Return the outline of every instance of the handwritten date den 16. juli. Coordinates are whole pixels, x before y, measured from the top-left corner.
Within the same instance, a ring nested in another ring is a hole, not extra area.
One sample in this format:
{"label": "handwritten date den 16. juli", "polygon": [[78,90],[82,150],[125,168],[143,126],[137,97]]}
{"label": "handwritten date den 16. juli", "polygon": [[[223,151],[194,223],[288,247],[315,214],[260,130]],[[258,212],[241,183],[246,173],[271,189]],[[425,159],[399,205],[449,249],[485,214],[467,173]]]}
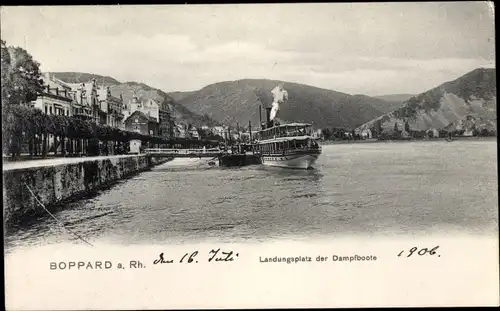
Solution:
{"label": "handwritten date den 16. juli", "polygon": [[409,257],[416,253],[417,254],[420,256],[430,255],[433,256],[437,255],[437,257],[441,257],[440,256],[436,251],[439,247],[440,246],[435,246],[435,247],[429,250],[428,248],[423,248],[413,247],[407,251],[403,250],[398,254],[398,257]]}
{"label": "handwritten date den 16. juli", "polygon": [[[234,261],[235,257],[239,257],[239,253],[234,253],[233,251],[225,252],[220,249],[213,249],[209,252],[206,258],[208,262],[227,262]],[[185,253],[180,259],[177,263],[198,263],[199,255],[199,251],[195,251],[191,253]],[[154,260],[153,264],[159,264],[174,263],[174,260],[172,259],[169,260],[164,258],[164,253],[160,253],[158,259]]]}

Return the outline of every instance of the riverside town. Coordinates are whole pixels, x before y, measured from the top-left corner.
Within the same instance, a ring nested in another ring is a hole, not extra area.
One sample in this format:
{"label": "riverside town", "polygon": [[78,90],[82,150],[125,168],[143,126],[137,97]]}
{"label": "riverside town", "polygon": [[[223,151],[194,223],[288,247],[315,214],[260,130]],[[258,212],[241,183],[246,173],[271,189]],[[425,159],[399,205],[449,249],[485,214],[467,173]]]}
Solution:
{"label": "riverside town", "polygon": [[[64,72],[40,72],[41,65],[23,48],[9,45],[5,40],[1,40],[2,90],[2,125],[4,194],[4,217],[9,228],[44,215],[61,222],[52,212],[72,201],[76,201],[135,174],[160,166],[166,168],[178,165],[201,169],[255,165],[308,170],[314,170],[319,158],[325,160],[324,149],[332,150],[328,145],[345,143],[397,141],[415,142],[419,140],[444,142],[465,141],[496,135],[496,82],[494,69],[478,68],[453,81],[444,83],[441,87],[410,97],[401,104],[364,96],[369,102],[355,104],[364,106],[369,115],[356,114],[358,108],[342,111],[344,106],[336,93],[329,94],[331,103],[340,102],[339,111],[334,113],[328,112],[332,105],[327,102],[323,103],[318,89],[308,86],[297,88],[297,84],[266,80],[253,95],[259,100],[251,105],[237,106],[246,111],[237,118],[219,117],[189,110],[180,103],[194,92],[177,92],[167,93],[138,82],[120,82],[110,77],[86,73]],[[330,115],[319,117],[298,103],[310,103],[309,98],[315,99],[314,105],[322,106]],[[229,95],[224,94],[210,104],[220,108],[224,114],[226,108],[238,103],[234,101],[218,106],[220,101],[226,101]],[[207,102],[228,88],[217,86],[215,94],[193,95],[195,103],[201,96]],[[232,83],[236,86],[249,84],[238,92],[244,92],[258,80],[242,80]],[[96,219],[112,215],[113,211],[106,210],[95,215],[87,215],[82,219]],[[71,233],[80,240],[89,243],[76,233]],[[380,110],[373,108],[377,105],[384,104]],[[221,229],[232,225],[220,224]]]}
{"label": "riverside town", "polygon": [[[3,195],[5,284],[8,310],[131,309],[182,309],[221,307],[306,306],[315,308],[361,306],[498,304],[498,208],[497,103],[494,5],[490,2],[315,3],[207,5],[5,6],[0,7]],[[455,256],[473,247],[465,256]]]}
{"label": "riverside town", "polygon": [[108,83],[97,81],[95,77],[90,77],[87,81],[83,76],[78,83],[65,82],[53,75],[39,72],[39,63],[35,61],[27,51],[19,47],[8,46],[2,41],[2,62],[3,156],[4,160],[20,160],[44,158],[132,154],[143,153],[145,149],[154,147],[175,148],[190,148],[213,147],[230,144],[236,141],[248,141],[250,135],[244,130],[239,132],[227,126],[202,124],[199,128],[191,124],[183,123],[176,123],[172,106],[167,100],[161,101],[149,98],[145,99],[135,92],[133,84],[129,89],[117,89]]}
{"label": "riverside town", "polygon": [[[167,94],[144,84],[133,82],[120,83],[112,78],[87,74],[41,72],[39,63],[23,48],[8,45],[2,39],[2,106],[3,172],[6,188],[4,215],[9,226],[34,218],[41,214],[49,215],[59,221],[51,212],[54,206],[80,198],[131,175],[175,159],[199,159],[206,167],[223,166],[242,166],[260,164],[269,166],[310,169],[322,152],[318,142],[322,131],[313,129],[312,124],[301,122],[287,122],[278,118],[279,106],[287,101],[288,95],[282,83],[268,90],[274,99],[255,108],[259,114],[257,127],[248,118],[248,125],[242,126],[236,121],[236,126],[215,121],[208,116],[195,114],[180,105]],[[105,212],[94,217],[103,217],[111,213]],[[87,243],[83,238],[75,234],[78,238]]]}

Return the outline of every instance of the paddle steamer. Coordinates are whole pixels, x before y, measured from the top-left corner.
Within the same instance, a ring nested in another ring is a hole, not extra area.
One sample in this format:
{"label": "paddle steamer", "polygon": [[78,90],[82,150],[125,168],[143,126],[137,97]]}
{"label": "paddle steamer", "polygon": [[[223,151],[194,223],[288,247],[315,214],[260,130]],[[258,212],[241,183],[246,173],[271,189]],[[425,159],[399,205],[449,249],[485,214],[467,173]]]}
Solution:
{"label": "paddle steamer", "polygon": [[321,153],[321,148],[313,137],[313,128],[311,124],[305,123],[298,123],[280,124],[280,122],[275,120],[269,120],[270,108],[266,108],[267,122],[262,124],[262,129],[258,132],[257,141],[257,150],[261,156],[261,161],[263,165],[291,168],[310,169],[313,165]]}

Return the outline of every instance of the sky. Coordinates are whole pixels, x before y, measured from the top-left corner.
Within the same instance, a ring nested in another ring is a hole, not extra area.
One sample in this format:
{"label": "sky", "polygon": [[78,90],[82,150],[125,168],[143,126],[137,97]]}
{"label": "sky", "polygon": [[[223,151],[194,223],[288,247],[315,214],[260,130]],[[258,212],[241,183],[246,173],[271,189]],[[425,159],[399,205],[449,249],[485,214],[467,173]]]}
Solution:
{"label": "sky", "polygon": [[76,71],[110,76],[122,82],[131,81],[141,82],[168,92],[197,90],[212,83],[249,78],[273,79],[301,83],[348,93],[374,96],[386,94],[417,94],[460,76],[477,67],[495,67],[494,16],[493,4],[489,2],[408,2],[404,3],[320,3],[195,5],[133,6],[65,6],[1,7],[1,37],[10,45],[23,47],[40,63],[42,71]]}

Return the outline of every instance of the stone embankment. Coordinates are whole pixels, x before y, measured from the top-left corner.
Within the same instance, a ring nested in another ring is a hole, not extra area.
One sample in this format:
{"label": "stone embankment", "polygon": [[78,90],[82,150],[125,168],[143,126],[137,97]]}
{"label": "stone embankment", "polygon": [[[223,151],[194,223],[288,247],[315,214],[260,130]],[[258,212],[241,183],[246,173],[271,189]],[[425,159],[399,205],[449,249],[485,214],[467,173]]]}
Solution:
{"label": "stone embankment", "polygon": [[[31,220],[42,214],[47,214],[40,203],[44,205],[49,211],[53,211],[67,202],[76,200],[103,188],[108,187],[120,180],[149,169],[158,164],[164,163],[170,159],[163,158],[155,158],[148,155],[127,155],[123,156],[103,157],[88,159],[82,158],[79,162],[69,161],[65,163],[53,163],[42,166],[38,165],[30,165],[26,167],[12,166],[4,166],[3,173],[4,223],[7,227],[27,220]],[[36,198],[31,192],[35,194]]]}

